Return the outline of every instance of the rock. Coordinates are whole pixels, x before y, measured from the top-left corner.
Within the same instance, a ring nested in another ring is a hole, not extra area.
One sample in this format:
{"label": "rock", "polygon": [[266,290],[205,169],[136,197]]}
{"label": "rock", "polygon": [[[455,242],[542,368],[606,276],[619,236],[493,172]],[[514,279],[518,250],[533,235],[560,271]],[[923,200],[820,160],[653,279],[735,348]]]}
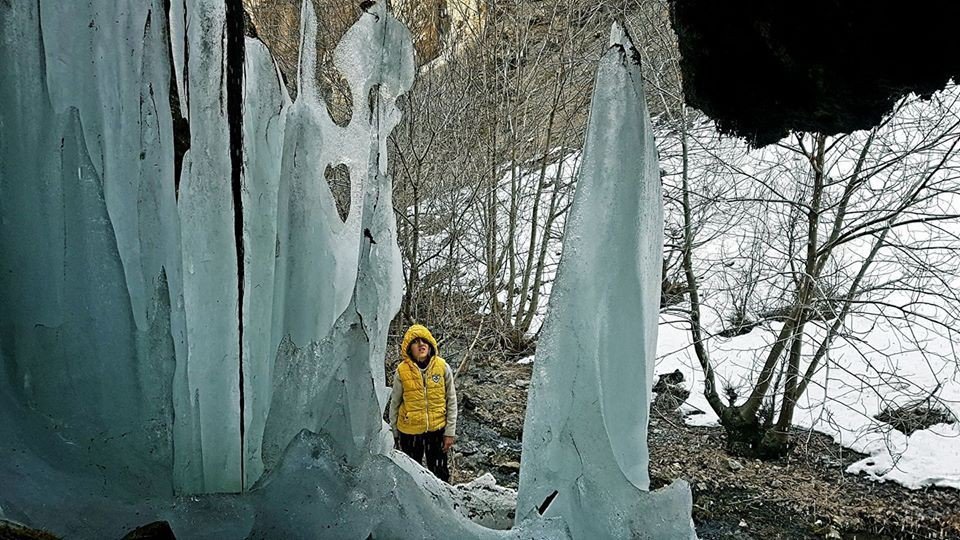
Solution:
{"label": "rock", "polygon": [[823,455],[818,459],[824,466],[829,467],[838,467],[842,466],[842,462],[834,456],[827,455]]}
{"label": "rock", "polygon": [[674,372],[660,375],[652,390],[654,394],[652,405],[653,409],[665,412],[674,410],[684,403],[691,393],[683,386],[684,378],[683,373],[676,369]]}
{"label": "rock", "polygon": [[948,409],[940,405],[931,403],[927,398],[908,403],[899,407],[888,407],[873,417],[879,421],[885,423],[908,436],[916,431],[928,428],[937,424],[952,424],[958,421],[956,416]]}
{"label": "rock", "polygon": [[127,533],[122,540],[177,540],[168,522],[166,521],[155,521],[139,527]]}
{"label": "rock", "polygon": [[57,540],[58,537],[46,531],[31,528],[19,523],[0,518],[0,538],[7,539],[42,540]]}
{"label": "rock", "polygon": [[729,458],[727,464],[729,469],[730,470],[734,472],[740,471],[743,467],[741,463],[736,460],[731,458],[730,460]]}
{"label": "rock", "polygon": [[[684,101],[716,120],[720,131],[737,134],[758,146],[774,143],[792,131],[815,131],[829,134],[867,129],[877,124],[899,97],[912,92],[925,96],[944,87],[948,79],[960,77],[960,64],[955,45],[956,21],[960,19],[957,3],[943,0],[878,5],[826,0],[815,0],[800,3],[784,2],[670,0],[670,13],[680,52]],[[897,27],[896,45],[891,44],[887,28]],[[891,62],[891,56],[919,61]],[[813,43],[808,36],[825,36]]]}
{"label": "rock", "polygon": [[653,388],[653,391],[659,393],[671,386],[679,385],[685,381],[683,373],[678,369],[673,372],[659,375],[656,383]]}

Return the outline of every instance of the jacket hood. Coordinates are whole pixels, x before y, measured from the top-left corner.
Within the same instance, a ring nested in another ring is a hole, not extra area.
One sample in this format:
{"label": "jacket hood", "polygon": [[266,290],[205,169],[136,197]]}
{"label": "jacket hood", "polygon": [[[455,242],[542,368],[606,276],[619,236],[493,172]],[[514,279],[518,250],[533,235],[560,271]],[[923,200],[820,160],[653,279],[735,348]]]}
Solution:
{"label": "jacket hood", "polygon": [[401,346],[400,354],[403,361],[414,363],[416,362],[409,356],[408,350],[412,341],[417,338],[422,338],[428,341],[433,349],[433,356],[439,356],[439,350],[437,341],[426,327],[422,325],[416,324],[409,328],[404,335]]}

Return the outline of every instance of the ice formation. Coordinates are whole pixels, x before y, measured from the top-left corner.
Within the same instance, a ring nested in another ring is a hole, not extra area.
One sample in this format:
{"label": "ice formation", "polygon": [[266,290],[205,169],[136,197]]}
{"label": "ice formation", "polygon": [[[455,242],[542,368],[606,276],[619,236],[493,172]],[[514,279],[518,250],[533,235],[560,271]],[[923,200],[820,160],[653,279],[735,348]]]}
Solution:
{"label": "ice formation", "polygon": [[[401,118],[394,101],[412,85],[414,69],[410,34],[378,3],[370,5],[335,50],[335,65],[350,85],[354,103],[352,120],[344,128],[333,123],[311,77],[301,77],[297,101],[289,99],[271,55],[258,40],[243,37],[241,0],[91,0],[87,2],[10,2],[0,5],[0,385],[0,516],[75,538],[115,537],[152,520],[167,520],[179,538],[354,537],[559,538],[569,536],[576,516],[546,517],[527,512],[510,532],[483,528],[463,515],[451,490],[393,448],[392,435],[383,422],[385,331],[400,302],[400,263],[386,162],[386,136]],[[342,220],[323,174],[327,166],[346,165],[351,181],[349,214]],[[315,20],[311,1],[304,1],[300,72],[316,73]],[[641,432],[610,454],[639,478],[645,465],[625,454],[642,446]],[[614,481],[609,496],[622,496],[625,490]],[[627,414],[616,425],[629,431]],[[539,415],[529,425],[553,421]],[[620,332],[628,322],[611,321]]]}
{"label": "ice formation", "polygon": [[[165,23],[152,14],[163,13],[159,1],[132,4],[115,15],[92,2],[4,3],[0,20],[0,275],[0,356],[0,392],[9,403],[2,407],[2,434],[14,434],[22,427],[25,441],[41,445],[32,427],[46,426],[63,443],[33,450],[61,471],[95,471],[104,483],[136,493],[172,492],[174,393],[182,369],[176,360],[186,356],[178,218],[173,183],[173,152]],[[3,486],[26,485],[4,478]],[[5,488],[1,497],[18,496]]]}
{"label": "ice formation", "polygon": [[651,125],[643,94],[638,54],[626,33],[616,24],[611,32],[610,47],[601,58],[595,84],[577,190],[564,233],[564,248],[538,348],[525,419],[517,515],[533,512],[564,517],[574,538],[695,538],[691,517],[691,495],[687,485],[678,481],[660,491],[649,492],[647,428],[656,344],[662,259],[663,223],[659,169]]}

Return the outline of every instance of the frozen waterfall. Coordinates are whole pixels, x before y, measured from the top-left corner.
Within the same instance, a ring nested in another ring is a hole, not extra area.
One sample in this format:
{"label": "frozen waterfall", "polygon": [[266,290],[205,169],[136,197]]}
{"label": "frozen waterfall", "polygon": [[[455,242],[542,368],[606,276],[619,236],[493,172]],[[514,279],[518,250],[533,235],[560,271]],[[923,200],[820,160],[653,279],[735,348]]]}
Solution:
{"label": "frozen waterfall", "polygon": [[[410,33],[379,3],[370,5],[334,51],[335,65],[350,85],[354,115],[344,128],[332,122],[311,76],[301,77],[297,100],[290,100],[270,53],[258,40],[243,36],[241,0],[45,1],[0,3],[0,434],[0,517],[76,538],[116,537],[148,521],[167,520],[179,538],[368,537],[544,538],[581,537],[609,526],[608,534],[637,534],[641,525],[661,528],[639,533],[659,538],[689,538],[689,493],[677,485],[664,494],[646,494],[645,431],[648,396],[646,359],[657,303],[649,267],[659,258],[659,190],[642,93],[625,37],[612,46],[601,65],[581,188],[567,235],[575,254],[566,256],[545,351],[581,339],[580,357],[544,356],[583,375],[577,382],[540,372],[527,429],[533,435],[556,433],[558,445],[540,447],[551,461],[524,463],[519,521],[511,531],[486,530],[460,513],[448,487],[393,448],[392,435],[383,423],[386,328],[399,307],[401,275],[386,158],[386,136],[401,120],[396,101],[414,82]],[[609,288],[579,290],[578,272],[603,272],[589,257],[592,234],[597,244],[623,247],[606,263]],[[309,0],[302,8],[301,74],[317,72],[316,15]],[[345,220],[339,215],[323,171],[341,164],[350,172],[350,206]],[[576,415],[549,413],[544,400],[575,389],[578,401],[597,399],[599,406]],[[606,326],[564,335],[563,329],[593,310]],[[543,517],[535,509],[550,488],[559,492]],[[605,201],[618,201],[599,217],[588,211]],[[636,410],[623,408],[621,391],[636,397]],[[573,463],[570,444],[581,445],[581,464]],[[593,507],[580,507],[579,496],[597,497]],[[634,357],[620,355],[634,345]]]}

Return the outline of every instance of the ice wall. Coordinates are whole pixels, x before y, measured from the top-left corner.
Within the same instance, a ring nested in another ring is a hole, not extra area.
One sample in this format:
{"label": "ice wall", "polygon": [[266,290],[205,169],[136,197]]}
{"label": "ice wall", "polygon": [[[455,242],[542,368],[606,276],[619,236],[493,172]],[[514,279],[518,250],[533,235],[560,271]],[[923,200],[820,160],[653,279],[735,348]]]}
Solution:
{"label": "ice wall", "polygon": [[[507,538],[563,537],[559,521],[531,520],[513,532],[489,532],[458,513],[447,487],[392,448],[392,439],[381,418],[386,396],[383,358],[387,325],[400,304],[400,263],[386,162],[386,136],[401,118],[394,101],[413,84],[412,48],[408,32],[380,5],[371,5],[335,52],[336,63],[357,97],[354,117],[345,128],[333,124],[309,76],[292,104],[267,49],[255,39],[245,39],[242,71],[231,48],[230,4],[214,0],[94,2],[19,2],[0,5],[0,303],[0,434],[0,519],[12,519],[75,538],[115,537],[154,519],[168,520],[179,537],[315,537],[333,532],[342,537],[441,536]],[[350,213],[341,221],[323,175],[326,166],[347,165],[351,180]],[[303,71],[316,73],[315,20],[310,1],[304,3]],[[242,127],[242,168],[235,164],[236,126]],[[242,96],[232,92],[239,72],[243,77]],[[239,98],[244,102],[240,115],[230,113]]]}
{"label": "ice wall", "polygon": [[[216,0],[119,2],[111,0],[85,2],[19,2],[3,4],[0,153],[0,250],[4,271],[0,283],[0,301],[4,307],[0,333],[10,393],[38,415],[37,421],[70,443],[85,449],[108,487],[122,484],[139,493],[240,490],[239,342],[237,264],[225,104],[224,3]],[[182,166],[175,161],[174,114],[185,116],[189,130]]]}
{"label": "ice wall", "polygon": [[651,125],[643,94],[638,54],[626,33],[614,25],[608,50],[601,58],[595,84],[577,190],[564,233],[564,248],[538,348],[525,420],[517,515],[533,512],[565,518],[574,538],[644,538],[675,539],[695,537],[691,519],[691,494],[682,481],[656,492],[649,492],[647,428],[656,344],[662,259],[663,223],[659,169]]}
{"label": "ice wall", "polygon": [[[386,136],[400,118],[393,101],[413,83],[412,47],[406,30],[384,12],[364,15],[336,50],[336,63],[358,97],[355,117],[345,129],[333,124],[310,77],[304,77],[299,100],[291,104],[271,56],[259,41],[247,38],[244,62],[242,200],[235,200],[231,145],[228,90],[227,11],[223,0],[157,2],[20,3],[3,6],[2,157],[0,245],[3,249],[0,295],[4,308],[0,337],[11,394],[42,416],[68,441],[87,440],[91,456],[118,455],[103,468],[112,481],[127,482],[147,492],[232,492],[253,484],[263,471],[263,455],[272,465],[301,428],[318,429],[339,418],[360,419],[332,407],[317,415],[328,395],[371,393],[371,397],[350,398],[354,407],[382,410],[384,326],[399,306],[399,263],[386,167]],[[324,178],[325,167],[347,164],[352,179],[351,212],[342,222]],[[304,7],[303,70],[316,73],[315,18],[309,1]],[[347,430],[362,448],[370,437],[379,441],[379,415],[369,413]],[[347,358],[356,358],[365,371],[356,386],[327,387],[335,379],[343,386]],[[175,163],[174,116],[184,117],[186,148],[181,163]],[[344,333],[351,328],[365,334],[363,355],[344,352],[358,342]],[[238,256],[236,221],[242,219],[242,261]]]}
{"label": "ice wall", "polygon": [[162,1],[147,1],[107,11],[108,2],[17,2],[0,5],[0,246],[0,347],[6,382],[0,390],[30,409],[24,420],[55,433],[71,451],[69,460],[51,455],[50,460],[66,470],[95,468],[106,483],[137,493],[171,492],[174,357],[183,344],[183,319],[170,308],[179,302],[180,270],[176,210],[172,177],[172,148],[168,91],[170,79]]}
{"label": "ice wall", "polygon": [[[399,307],[401,274],[386,157],[386,137],[401,118],[395,101],[413,84],[411,35],[378,3],[369,5],[335,51],[335,64],[352,87],[353,117],[344,128],[332,122],[310,76],[302,77],[297,100],[291,103],[272,58],[260,41],[237,34],[240,0],[56,1],[0,3],[0,359],[0,516],[75,538],[116,537],[151,520],[168,520],[179,538],[352,537],[563,538],[576,515],[553,512],[568,520],[527,513],[512,531],[490,531],[461,516],[446,486],[393,447],[392,435],[380,416],[386,404],[384,361],[387,325]],[[323,174],[327,167],[346,165],[351,181],[349,214],[342,220]],[[310,0],[303,3],[302,73],[317,73],[316,19]],[[639,477],[645,465],[630,460],[636,437],[602,455]],[[606,415],[616,428],[631,429],[629,416]],[[530,421],[534,429],[553,418],[539,415]],[[610,498],[630,491],[615,483]]]}
{"label": "ice wall", "polygon": [[[400,258],[391,203],[391,181],[386,175],[386,137],[400,119],[395,100],[412,86],[414,72],[412,43],[408,31],[381,7],[366,14],[345,34],[334,52],[334,64],[350,85],[353,98],[353,117],[344,128],[333,123],[312,77],[302,77],[297,100],[288,113],[279,186],[272,344],[264,361],[273,362],[273,375],[262,395],[269,401],[250,402],[249,415],[264,422],[261,457],[267,466],[273,466],[292,437],[301,429],[330,433],[347,444],[352,457],[390,443],[381,441],[384,382],[384,354],[386,326],[400,306]],[[344,221],[340,219],[331,190],[323,179],[326,168],[346,164],[351,183],[349,211]],[[304,73],[317,73],[316,22],[312,4],[304,3],[300,70]],[[252,454],[250,471],[260,467],[257,456]]]}

